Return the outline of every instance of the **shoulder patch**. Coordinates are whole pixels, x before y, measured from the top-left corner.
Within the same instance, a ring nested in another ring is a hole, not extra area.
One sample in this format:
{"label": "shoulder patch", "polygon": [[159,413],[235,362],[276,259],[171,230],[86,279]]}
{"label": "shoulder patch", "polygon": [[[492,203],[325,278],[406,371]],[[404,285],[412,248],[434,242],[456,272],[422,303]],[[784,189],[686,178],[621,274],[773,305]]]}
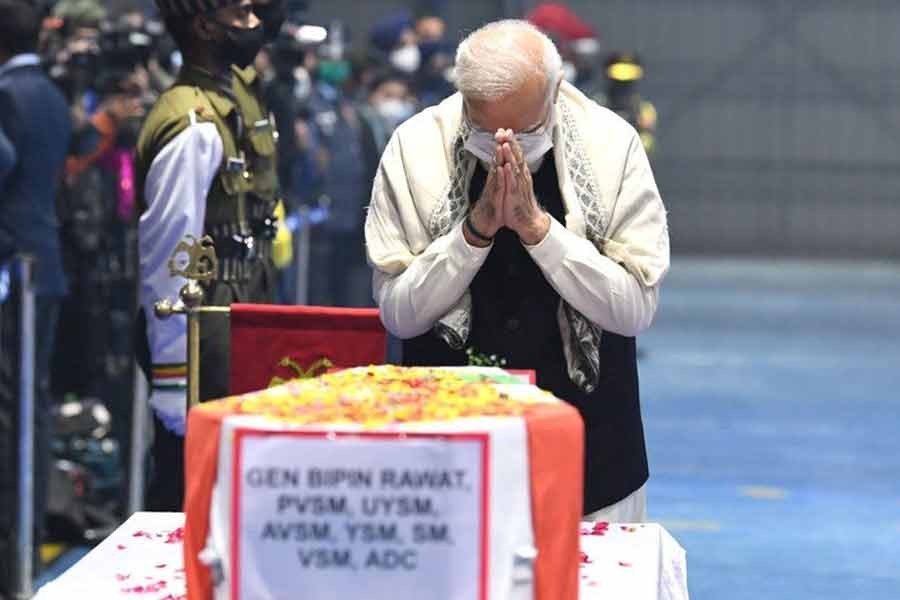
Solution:
{"label": "shoulder patch", "polygon": [[211,110],[208,110],[208,106],[203,104],[198,104],[188,111],[188,117],[191,125],[195,125],[199,122],[208,122],[212,120]]}

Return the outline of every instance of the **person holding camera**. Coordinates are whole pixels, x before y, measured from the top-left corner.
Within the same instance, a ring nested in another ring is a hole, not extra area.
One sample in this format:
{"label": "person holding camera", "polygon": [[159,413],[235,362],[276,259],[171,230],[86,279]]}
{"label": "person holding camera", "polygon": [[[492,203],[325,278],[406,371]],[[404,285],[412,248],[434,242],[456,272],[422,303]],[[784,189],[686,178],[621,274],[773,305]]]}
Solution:
{"label": "person holding camera", "polygon": [[[0,0],[0,131],[7,142],[0,145],[0,216],[0,267],[16,254],[29,254],[36,259],[34,283],[36,293],[34,379],[35,383],[34,408],[35,453],[34,472],[24,475],[34,479],[34,541],[37,548],[43,537],[50,458],[50,365],[60,301],[67,291],[67,281],[63,268],[55,201],[60,177],[69,145],[71,126],[69,110],[64,98],[43,71],[37,53],[41,17],[33,4],[24,0]],[[0,473],[0,598],[7,592],[12,573],[9,560],[12,555],[18,469],[17,453],[20,367],[18,363],[21,327],[17,294],[13,293],[0,307]]]}

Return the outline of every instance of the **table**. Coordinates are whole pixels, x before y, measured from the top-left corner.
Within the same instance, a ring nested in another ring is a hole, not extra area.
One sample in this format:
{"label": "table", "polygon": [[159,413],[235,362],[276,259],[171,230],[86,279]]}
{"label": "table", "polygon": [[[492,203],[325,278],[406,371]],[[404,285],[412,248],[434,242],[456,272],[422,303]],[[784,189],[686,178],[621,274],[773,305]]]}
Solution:
{"label": "table", "polygon": [[685,552],[678,543],[661,525],[653,523],[639,524],[581,523],[581,536],[580,599],[688,600],[686,558]]}
{"label": "table", "polygon": [[[140,512],[134,514],[105,540],[60,577],[42,587],[33,600],[70,600],[74,598],[89,598],[93,600],[182,600],[186,599],[182,552],[184,513],[160,513]],[[581,530],[580,600],[602,599],[653,600],[688,600],[685,551],[659,524],[632,524],[582,523]]]}
{"label": "table", "polygon": [[95,600],[129,599],[134,600],[178,600],[186,598],[182,548],[184,513],[139,512],[134,514],[101,543],[57,579],[40,588],[33,600],[69,600],[80,598]]}

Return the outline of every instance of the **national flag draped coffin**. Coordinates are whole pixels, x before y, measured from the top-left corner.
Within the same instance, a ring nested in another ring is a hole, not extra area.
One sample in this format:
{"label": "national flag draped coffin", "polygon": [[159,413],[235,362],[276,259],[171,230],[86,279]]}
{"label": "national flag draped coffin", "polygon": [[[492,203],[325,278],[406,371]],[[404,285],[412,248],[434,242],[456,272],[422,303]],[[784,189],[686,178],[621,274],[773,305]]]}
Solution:
{"label": "national flag draped coffin", "polygon": [[415,598],[466,600],[576,600],[578,585],[578,527],[581,514],[583,425],[575,408],[499,369],[435,369],[374,366],[346,370],[204,404],[190,410],[186,441],[185,563],[189,600],[314,599],[364,597],[368,600]]}

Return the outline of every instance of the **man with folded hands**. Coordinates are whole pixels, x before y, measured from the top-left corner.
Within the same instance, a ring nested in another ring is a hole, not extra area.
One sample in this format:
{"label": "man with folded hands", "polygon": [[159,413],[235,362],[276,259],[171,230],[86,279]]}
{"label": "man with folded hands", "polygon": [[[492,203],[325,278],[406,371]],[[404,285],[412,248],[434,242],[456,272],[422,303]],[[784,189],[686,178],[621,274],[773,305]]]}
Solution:
{"label": "man with folded hands", "polygon": [[375,179],[365,230],[368,258],[374,269],[373,289],[386,329],[403,340],[403,362],[410,365],[465,365],[469,355],[497,356],[510,368],[535,369],[538,385],[577,407],[585,421],[584,513],[591,519],[624,522],[645,520],[645,484],[649,476],[639,401],[635,336],[650,325],[657,307],[660,284],[670,265],[666,214],[638,133],[627,123],[562,80],[561,58],[551,40],[523,21],[501,21],[484,26],[467,37],[457,50],[455,81],[459,93],[413,117],[397,129],[386,148]]}

